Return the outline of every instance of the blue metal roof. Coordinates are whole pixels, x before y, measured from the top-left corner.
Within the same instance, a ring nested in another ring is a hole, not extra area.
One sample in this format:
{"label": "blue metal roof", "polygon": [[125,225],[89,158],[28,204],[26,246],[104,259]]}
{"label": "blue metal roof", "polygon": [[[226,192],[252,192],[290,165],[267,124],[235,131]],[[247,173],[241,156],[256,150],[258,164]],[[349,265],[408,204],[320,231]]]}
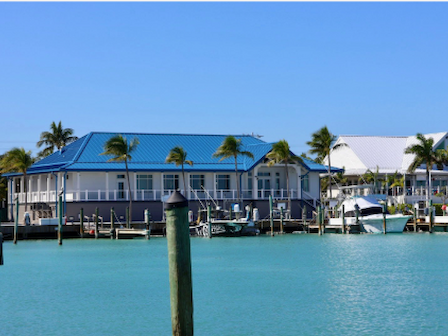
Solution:
{"label": "blue metal roof", "polygon": [[[182,167],[165,163],[165,159],[172,148],[176,146],[182,146],[187,153],[187,159],[194,162],[193,166],[185,166],[185,171],[234,171],[235,167],[234,158],[229,158],[221,161],[212,157],[227,135],[168,134],[120,133],[130,141],[133,137],[138,138],[140,143],[132,154],[132,160],[128,163],[130,171],[179,171]],[[106,141],[119,133],[92,132],[65,147],[59,151],[37,162],[29,169],[28,173],[33,174],[58,171],[125,171],[125,164],[117,162],[106,162],[112,156],[102,155]],[[239,171],[248,171],[262,161],[273,145],[251,136],[245,135],[235,135],[236,138],[241,139],[244,150],[253,152],[254,160],[243,155],[237,158]],[[321,172],[326,171],[326,167],[309,160],[304,160],[305,169]],[[21,174],[5,174],[5,176],[19,175]]]}

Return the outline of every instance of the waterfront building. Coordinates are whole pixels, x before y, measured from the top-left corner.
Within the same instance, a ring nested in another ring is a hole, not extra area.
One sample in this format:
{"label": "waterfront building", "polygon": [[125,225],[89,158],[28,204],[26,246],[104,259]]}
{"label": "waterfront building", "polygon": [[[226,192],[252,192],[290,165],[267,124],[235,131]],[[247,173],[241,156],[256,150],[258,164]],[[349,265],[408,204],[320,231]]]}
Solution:
{"label": "waterfront building", "polygon": [[[149,209],[153,220],[162,220],[164,202],[174,190],[179,189],[189,201],[189,207],[196,214],[197,210],[208,202],[214,202],[227,209],[238,200],[236,188],[235,163],[233,158],[222,160],[212,157],[227,135],[172,134],[148,134],[122,133],[129,141],[136,136],[140,143],[132,154],[132,160],[128,162],[133,206],[132,219],[143,220],[144,209]],[[63,148],[59,151],[35,163],[28,171],[28,182],[27,195],[32,221],[37,224],[42,217],[56,217],[58,197],[61,193],[68,220],[73,219],[78,222],[79,209],[83,208],[86,215],[91,216],[97,207],[105,221],[109,220],[110,208],[114,206],[117,216],[123,218],[129,202],[129,195],[124,162],[107,162],[112,156],[102,155],[106,141],[119,133],[92,132]],[[242,207],[251,204],[259,209],[262,218],[268,216],[269,205],[269,194],[273,196],[276,204],[287,203],[286,177],[284,165],[280,164],[268,167],[266,156],[271,150],[272,145],[252,136],[238,135],[244,149],[254,154],[254,159],[239,155],[237,165],[241,188]],[[306,205],[309,212],[320,202],[320,179],[319,174],[326,171],[327,167],[303,158],[303,162],[298,162],[288,165],[292,218],[301,218],[302,207]],[[8,179],[10,205],[9,218],[13,218],[13,201],[17,196],[20,203],[19,219],[23,217],[25,199],[24,178],[21,174],[11,173],[6,175]],[[186,185],[192,188],[188,190],[183,190],[181,167],[164,161],[171,149],[176,146],[182,146],[188,154],[187,159],[193,161],[193,166],[185,165]]]}
{"label": "waterfront building", "polygon": [[[356,191],[362,194],[372,193],[375,188],[375,193],[387,196],[390,202],[395,204],[406,203],[414,204],[426,199],[426,168],[423,164],[412,173],[408,173],[409,167],[415,158],[415,154],[405,154],[405,148],[418,143],[416,136],[374,136],[340,135],[335,144],[347,144],[331,152],[331,162],[334,167],[343,168],[346,179],[345,185],[353,186],[358,185],[362,186]],[[438,170],[435,165],[430,172],[430,182],[431,198],[436,202],[442,202],[440,198],[434,195],[439,192],[445,190],[448,183],[448,169]],[[361,177],[369,171],[377,175],[378,180],[385,180],[396,173],[399,178],[404,179],[404,186],[391,188],[386,183],[379,183],[375,186],[361,188],[367,184]],[[448,149],[448,132],[437,133],[423,134],[427,138],[433,138],[434,142],[433,150]],[[334,191],[333,195],[337,195],[343,185],[335,185],[333,180],[332,187]],[[350,189],[353,194],[356,189]]]}

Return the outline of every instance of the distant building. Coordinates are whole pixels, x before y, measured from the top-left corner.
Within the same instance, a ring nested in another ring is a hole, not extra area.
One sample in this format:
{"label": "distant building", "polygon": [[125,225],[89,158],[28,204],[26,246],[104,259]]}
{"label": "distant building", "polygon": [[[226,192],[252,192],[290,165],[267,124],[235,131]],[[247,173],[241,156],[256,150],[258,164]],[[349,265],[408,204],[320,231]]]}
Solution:
{"label": "distant building", "polygon": [[[344,168],[344,175],[347,179],[348,185],[361,185],[365,183],[360,177],[369,170],[374,173],[379,172],[378,176],[383,179],[396,173],[401,177],[404,177],[404,188],[398,187],[390,190],[387,185],[381,184],[376,185],[377,192],[388,196],[395,204],[404,202],[413,204],[418,201],[426,199],[426,169],[425,164],[416,169],[411,175],[408,170],[416,155],[411,154],[405,154],[405,149],[410,146],[419,143],[415,136],[370,136],[340,135],[334,145],[342,143],[347,145],[331,152],[331,164],[335,167]],[[442,201],[434,197],[435,193],[446,187],[448,183],[448,169],[440,170],[432,166],[431,175],[431,196],[436,202]],[[448,131],[439,133],[425,134],[425,138],[434,138],[434,150],[448,148]],[[373,191],[360,188],[360,193],[367,193]],[[340,186],[333,186],[336,195]]]}
{"label": "distant building", "polygon": [[[130,179],[133,203],[133,220],[143,220],[144,209],[148,208],[154,220],[161,220],[163,215],[163,202],[175,189],[179,189],[189,200],[189,208],[195,212],[204,204],[213,200],[226,209],[237,200],[234,159],[219,160],[211,157],[227,135],[163,134],[144,134],[122,133],[127,139],[138,138],[140,142],[129,163]],[[41,217],[56,217],[57,194],[62,193],[65,213],[77,221],[79,210],[83,208],[85,214],[92,215],[98,206],[102,217],[109,221],[110,208],[114,207],[118,216],[124,216],[129,198],[124,162],[106,162],[110,157],[103,155],[105,142],[118,133],[106,133],[92,132],[65,147],[61,150],[35,163],[28,171],[28,201],[33,222],[37,223]],[[266,154],[272,150],[272,145],[252,136],[242,135],[236,137],[242,140],[243,149],[253,153],[254,159],[238,156],[238,172],[244,206],[251,203],[260,210],[261,217],[268,216],[268,199],[271,194],[277,203],[285,203],[287,199],[286,180],[284,165],[267,166]],[[290,191],[292,203],[292,217],[300,219],[302,206],[306,204],[309,211],[320,201],[320,184],[319,173],[325,172],[327,167],[306,159],[301,163],[289,164]],[[187,159],[194,162],[193,166],[185,166],[187,185],[191,186],[192,190],[183,190],[181,168],[164,162],[168,154],[174,146],[182,146],[188,154]],[[19,219],[23,217],[25,197],[23,176],[19,174],[5,174],[8,178],[10,204],[18,197],[20,204],[20,212]],[[12,205],[10,205],[9,217],[13,217]]]}

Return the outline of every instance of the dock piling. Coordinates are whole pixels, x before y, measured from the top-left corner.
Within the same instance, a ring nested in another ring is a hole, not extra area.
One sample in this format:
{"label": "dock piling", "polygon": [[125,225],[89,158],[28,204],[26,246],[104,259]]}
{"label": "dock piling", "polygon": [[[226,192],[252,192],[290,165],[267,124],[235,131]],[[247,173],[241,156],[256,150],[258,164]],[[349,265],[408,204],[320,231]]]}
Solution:
{"label": "dock piling", "polygon": [[80,211],[80,237],[83,238],[84,234],[84,219],[83,208],[81,208]]}
{"label": "dock piling", "polygon": [[62,195],[59,195],[59,210],[58,233],[58,245],[62,245],[62,234],[63,212],[63,208]]}
{"label": "dock piling", "polygon": [[269,195],[269,203],[270,221],[271,235],[273,238],[274,234],[274,230],[273,213],[273,204],[272,195]]}
{"label": "dock piling", "polygon": [[318,206],[317,209],[317,214],[316,219],[318,227],[318,234],[321,235],[322,235],[321,218],[321,206]]}
{"label": "dock piling", "polygon": [[418,212],[417,208],[414,208],[413,221],[414,219],[414,232],[417,232],[417,215],[418,214],[417,210]]}
{"label": "dock piling", "polygon": [[99,210],[97,206],[95,209],[95,232],[94,230],[95,235],[95,239],[98,239],[99,235],[98,225],[99,217]]}
{"label": "dock piling", "polygon": [[429,201],[429,209],[428,207],[429,213],[429,233],[432,233],[433,225],[433,203],[431,199]]}
{"label": "dock piling", "polygon": [[345,206],[343,203],[342,208],[341,216],[342,222],[342,234],[345,234],[346,233],[345,226]]}
{"label": "dock piling", "polygon": [[110,238],[113,239],[114,237],[114,230],[115,232],[114,228],[115,216],[114,207],[111,207],[110,214],[110,220],[111,224],[110,229]]}
{"label": "dock piling", "polygon": [[303,226],[303,230],[306,230],[307,226],[307,209],[305,205],[302,209],[302,218]]}
{"label": "dock piling", "polygon": [[384,204],[383,207],[383,233],[385,234],[387,233],[386,220],[386,204]]}
{"label": "dock piling", "polygon": [[0,265],[3,265],[4,264],[3,257],[3,235],[1,231],[0,234]]}
{"label": "dock piling", "polygon": [[146,230],[147,230],[146,235],[145,234],[146,239],[150,239],[151,226],[150,223],[151,215],[148,209],[145,209],[144,215],[145,213]]}
{"label": "dock piling", "polygon": [[18,230],[18,226],[19,208],[19,201],[17,196],[15,200],[16,202],[16,212],[14,228],[14,232],[13,243],[16,244],[17,244]]}
{"label": "dock piling", "polygon": [[170,293],[172,331],[173,336],[193,336],[193,299],[191,269],[191,259],[190,240],[188,218],[188,201],[176,190],[166,202],[167,206],[166,210],[167,216],[167,236],[169,267]]}
{"label": "dock piling", "polygon": [[211,210],[211,206],[210,203],[207,207],[207,214],[208,230],[208,238],[212,239],[212,219]]}
{"label": "dock piling", "polygon": [[126,226],[128,229],[131,228],[130,217],[130,210],[128,206],[126,209]]}
{"label": "dock piling", "polygon": [[280,233],[282,234],[284,233],[283,226],[284,222],[283,224],[283,207],[281,208],[280,221]]}

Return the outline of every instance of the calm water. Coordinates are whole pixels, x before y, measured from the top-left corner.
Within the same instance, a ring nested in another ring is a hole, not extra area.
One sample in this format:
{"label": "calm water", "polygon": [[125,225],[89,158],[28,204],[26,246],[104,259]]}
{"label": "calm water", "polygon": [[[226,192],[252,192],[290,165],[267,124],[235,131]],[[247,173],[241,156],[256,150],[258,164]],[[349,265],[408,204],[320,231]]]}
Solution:
{"label": "calm water", "polygon": [[[195,335],[448,335],[448,234],[404,234],[399,235],[298,235],[234,238],[192,238]],[[171,335],[168,274],[167,246],[165,238],[153,238],[149,240],[66,240],[61,248],[56,241],[21,241],[15,246],[10,242],[4,242],[5,265],[0,267],[0,335]]]}

